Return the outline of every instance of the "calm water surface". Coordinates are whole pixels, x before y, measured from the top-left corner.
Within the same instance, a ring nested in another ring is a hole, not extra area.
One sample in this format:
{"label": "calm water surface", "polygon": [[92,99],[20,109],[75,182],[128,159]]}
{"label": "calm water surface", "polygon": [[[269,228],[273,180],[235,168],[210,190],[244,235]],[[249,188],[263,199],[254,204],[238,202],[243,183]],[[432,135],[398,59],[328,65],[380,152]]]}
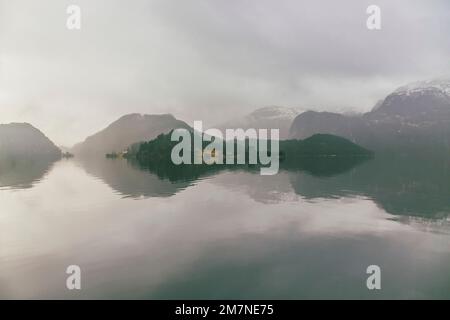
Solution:
{"label": "calm water surface", "polygon": [[[276,176],[260,176],[257,171],[223,171],[197,177],[178,179],[142,169],[124,160],[63,160],[53,163],[19,163],[0,165],[0,298],[250,298],[254,299],[269,298],[450,298],[450,173],[447,160],[438,158],[425,161],[401,159],[378,159],[334,172],[323,172],[319,169],[303,170],[283,170]],[[67,265],[78,264],[82,270],[82,291],[68,291],[65,287]],[[370,292],[366,287],[366,267],[373,264],[380,265],[382,273],[382,290]]]}

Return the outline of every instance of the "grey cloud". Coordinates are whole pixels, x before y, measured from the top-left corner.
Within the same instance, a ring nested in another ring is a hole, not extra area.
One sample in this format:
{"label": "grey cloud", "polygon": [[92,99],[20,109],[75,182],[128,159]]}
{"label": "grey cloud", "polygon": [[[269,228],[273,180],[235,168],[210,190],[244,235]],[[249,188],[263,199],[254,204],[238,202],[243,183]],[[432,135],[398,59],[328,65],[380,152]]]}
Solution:
{"label": "grey cloud", "polygon": [[[381,97],[406,82],[450,74],[449,56],[450,6],[449,1],[390,0],[364,1],[239,0],[221,1],[209,0],[177,1],[173,0],[137,1],[76,0],[10,1],[0,0],[0,122],[27,121],[39,127],[58,143],[71,144],[96,131],[123,114],[131,112],[156,113],[170,112],[187,121],[200,119],[213,124],[264,105],[281,105],[322,110],[367,110]],[[82,12],[82,31],[70,32],[65,28],[66,6],[73,3],[80,5]],[[367,5],[377,2],[382,10],[382,31],[368,31],[365,27]]]}

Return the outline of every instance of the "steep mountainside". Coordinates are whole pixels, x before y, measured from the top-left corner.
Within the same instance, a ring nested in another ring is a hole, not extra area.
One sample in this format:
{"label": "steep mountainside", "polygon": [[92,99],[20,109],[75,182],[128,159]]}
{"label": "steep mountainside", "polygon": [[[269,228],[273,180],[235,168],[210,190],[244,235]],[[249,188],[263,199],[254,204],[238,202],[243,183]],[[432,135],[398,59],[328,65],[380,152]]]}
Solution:
{"label": "steep mountainside", "polygon": [[290,138],[303,139],[317,133],[327,133],[341,136],[368,148],[377,150],[385,148],[389,149],[400,148],[432,146],[438,148],[445,146],[450,146],[450,81],[434,81],[420,82],[399,88],[389,95],[371,111],[365,114],[354,116],[349,116],[333,113],[308,111],[296,117],[290,129]]}
{"label": "steep mountainside", "polygon": [[61,155],[61,151],[56,147],[54,143],[47,138],[43,133],[28,123],[12,123],[10,124],[0,124],[0,159],[18,157],[25,158],[41,156],[52,159],[58,159]]}
{"label": "steep mountainside", "polygon": [[176,128],[190,128],[185,122],[178,120],[170,114],[154,115],[128,114],[120,118],[101,131],[87,138],[85,141],[74,146],[72,150],[76,155],[99,155],[103,156],[107,153],[114,152],[120,152],[125,150],[131,145],[138,142],[152,140],[162,133],[167,133]]}

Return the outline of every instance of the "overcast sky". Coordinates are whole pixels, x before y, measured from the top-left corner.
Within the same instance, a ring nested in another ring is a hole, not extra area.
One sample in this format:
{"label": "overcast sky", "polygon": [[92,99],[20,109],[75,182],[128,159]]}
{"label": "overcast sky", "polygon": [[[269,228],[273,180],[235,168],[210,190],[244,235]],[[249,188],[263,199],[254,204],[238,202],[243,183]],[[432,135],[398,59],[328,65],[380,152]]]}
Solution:
{"label": "overcast sky", "polygon": [[[380,99],[397,87],[408,82],[450,76],[450,0],[370,0],[327,1],[279,0],[132,0],[39,0],[0,0],[0,123],[31,122],[57,144],[69,146],[104,127],[125,113],[170,113],[192,124],[192,120],[202,120],[209,124],[221,123],[228,118],[246,113],[263,106],[276,105],[317,110],[342,111],[367,111]],[[82,27],[80,31],[69,31],[66,27],[66,7],[71,4],[80,5],[82,12]],[[366,9],[371,3],[381,6],[382,30],[372,32],[366,28]]]}

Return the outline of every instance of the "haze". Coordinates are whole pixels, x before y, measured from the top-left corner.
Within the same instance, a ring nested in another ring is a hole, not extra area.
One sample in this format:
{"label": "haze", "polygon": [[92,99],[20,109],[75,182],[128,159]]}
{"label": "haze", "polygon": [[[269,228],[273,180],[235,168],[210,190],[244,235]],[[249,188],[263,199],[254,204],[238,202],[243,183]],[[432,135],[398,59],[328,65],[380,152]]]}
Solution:
{"label": "haze", "polygon": [[[412,81],[449,76],[450,32],[450,1],[378,1],[306,1],[232,0],[228,1],[198,0],[191,1],[159,0],[152,1],[72,0],[12,1],[0,0],[0,123],[29,122],[40,129],[57,144],[69,146],[104,127],[125,113],[170,113],[191,124],[196,120],[217,124],[233,116],[242,115],[262,106],[275,105],[317,110],[362,112],[371,109],[377,101],[399,86]],[[66,27],[66,7],[71,4],[80,5],[82,12],[82,30],[70,32]],[[382,13],[382,30],[372,32],[366,28],[366,7],[371,4],[380,5]]]}

